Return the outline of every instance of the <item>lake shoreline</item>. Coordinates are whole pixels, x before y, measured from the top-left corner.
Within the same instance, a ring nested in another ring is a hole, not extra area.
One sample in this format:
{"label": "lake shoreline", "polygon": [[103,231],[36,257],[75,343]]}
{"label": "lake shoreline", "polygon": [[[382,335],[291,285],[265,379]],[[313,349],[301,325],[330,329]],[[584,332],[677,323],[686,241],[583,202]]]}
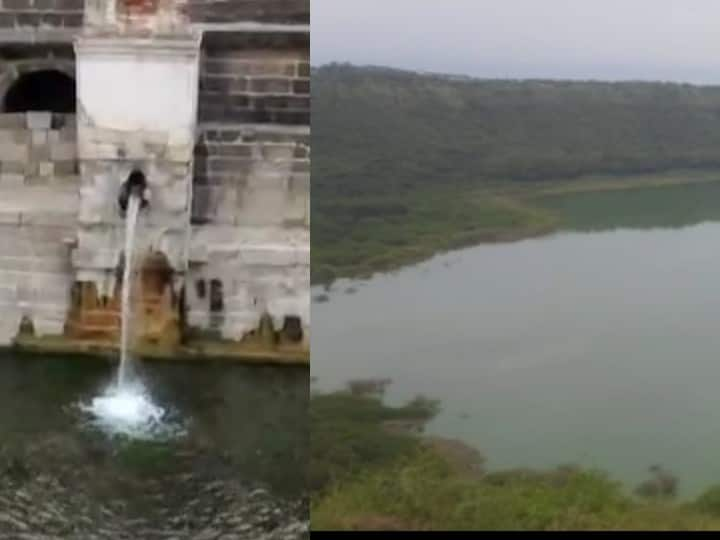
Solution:
{"label": "lake shoreline", "polygon": [[[696,187],[595,196],[564,198],[563,207],[577,206],[582,215],[588,206],[600,206],[591,218],[622,205],[610,218],[622,217],[620,226],[572,230],[522,242],[465,249],[434,258],[422,264],[360,282],[340,280],[331,289],[328,303],[314,297],[313,314],[323,329],[314,349],[312,372],[321,379],[315,386],[328,392],[353,379],[388,378],[395,381],[388,402],[398,404],[417,392],[443,399],[444,409],[429,428],[434,435],[462,440],[483,450],[494,468],[524,467],[543,468],[567,462],[600,467],[633,487],[642,481],[650,465],[659,464],[681,477],[681,496],[692,498],[707,487],[706,471],[717,465],[712,450],[720,440],[713,419],[719,403],[712,382],[717,380],[716,350],[720,342],[714,326],[720,306],[720,293],[713,285],[720,259],[712,248],[720,231],[720,182]],[[674,445],[686,440],[705,440],[687,460]],[[624,220],[634,207],[640,220],[638,227]],[[679,389],[692,384],[692,397]],[[631,456],[624,453],[627,447],[637,449]],[[653,214],[658,221],[651,223],[647,214]]]}
{"label": "lake shoreline", "polygon": [[[376,246],[368,259],[360,262],[336,263],[331,271],[327,271],[322,256],[318,256],[316,263],[322,270],[313,273],[311,285],[329,290],[333,283],[340,279],[363,280],[418,264],[435,256],[474,246],[516,242],[545,236],[557,232],[562,226],[563,218],[558,211],[543,206],[542,199],[578,194],[596,194],[662,188],[720,182],[720,171],[694,171],[680,170],[656,174],[625,176],[592,175],[565,181],[544,181],[531,186],[509,186],[505,182],[478,189],[469,189],[465,195],[454,192],[454,196],[471,204],[479,199],[491,202],[501,212],[514,213],[506,227],[486,228],[480,216],[475,223],[471,214],[466,220],[450,224],[452,228],[442,231],[445,236],[417,235],[406,239],[407,245],[396,247],[385,245]],[[354,256],[353,246],[349,246],[347,256]]]}
{"label": "lake shoreline", "polygon": [[[485,456],[473,446],[457,438],[440,438],[425,434],[423,427],[433,413],[422,413],[410,403],[400,407],[387,407],[380,395],[364,395],[345,390],[326,394],[315,394],[311,401],[318,433],[323,445],[314,449],[316,459],[311,462],[311,476],[318,483],[313,486],[311,518],[313,530],[488,530],[506,527],[505,522],[517,529],[538,530],[576,530],[595,529],[599,526],[617,529],[715,529],[720,515],[715,496],[718,487],[710,486],[698,496],[686,499],[677,496],[675,483],[668,489],[652,476],[634,491],[602,471],[571,464],[542,469],[521,467],[490,470],[485,467]],[[523,511],[529,505],[543,510],[532,514]],[[353,439],[344,438],[344,433],[353,433]]]}

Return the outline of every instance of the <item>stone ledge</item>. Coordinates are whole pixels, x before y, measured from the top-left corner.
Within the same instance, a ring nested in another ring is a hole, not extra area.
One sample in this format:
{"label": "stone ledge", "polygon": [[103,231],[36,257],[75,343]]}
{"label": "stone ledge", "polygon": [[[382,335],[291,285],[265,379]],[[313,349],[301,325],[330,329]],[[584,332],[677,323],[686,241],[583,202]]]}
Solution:
{"label": "stone ledge", "polygon": [[214,33],[218,33],[222,34],[229,33],[289,33],[310,34],[310,24],[304,24],[267,23],[246,21],[240,22],[214,23],[194,23],[189,26],[194,29],[202,32],[206,35]]}
{"label": "stone ledge", "polygon": [[[145,346],[133,351],[137,358],[147,361],[188,362],[210,362],[217,361],[244,364],[309,367],[310,361],[309,349],[302,347],[278,346],[273,349],[224,341],[198,340],[187,345],[170,349],[166,348]],[[40,337],[18,336],[10,347],[4,347],[18,353],[41,355],[68,356],[116,362],[119,358],[118,346],[100,342],[73,340],[60,336],[48,336]]]}
{"label": "stone ledge", "polygon": [[24,27],[22,28],[4,29],[0,30],[0,41],[3,45],[14,44],[68,44],[72,43],[76,35],[80,34],[80,28],[66,28],[62,29],[56,28],[40,28]]}
{"label": "stone ledge", "polygon": [[260,123],[256,124],[248,123],[203,122],[198,124],[197,128],[199,132],[214,131],[239,131],[244,136],[251,136],[256,133],[265,134],[273,134],[305,136],[309,136],[311,132],[311,127],[306,125],[278,124],[266,124]]}
{"label": "stone ledge", "polygon": [[74,226],[78,223],[77,217],[75,213],[69,213],[66,211],[46,211],[30,212],[26,211],[21,213],[20,218],[20,224],[23,225],[48,226],[65,226],[69,227]]}
{"label": "stone ledge", "polygon": [[98,54],[116,56],[138,55],[141,59],[150,52],[154,59],[160,55],[174,57],[195,57],[199,55],[201,36],[200,32],[193,32],[189,35],[160,37],[156,36],[152,38],[109,35],[81,35],[75,41],[75,52],[78,57],[89,54],[94,55]]}

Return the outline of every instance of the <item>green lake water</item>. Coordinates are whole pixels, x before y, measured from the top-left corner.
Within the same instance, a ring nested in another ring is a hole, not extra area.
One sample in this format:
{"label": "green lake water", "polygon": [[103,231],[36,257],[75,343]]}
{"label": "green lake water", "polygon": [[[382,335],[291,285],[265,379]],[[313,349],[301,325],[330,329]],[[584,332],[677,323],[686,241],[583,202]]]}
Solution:
{"label": "green lake water", "polygon": [[647,468],[656,463],[679,476],[682,495],[691,497],[720,479],[720,183],[568,195],[544,199],[541,203],[563,215],[563,230],[545,237],[505,244],[478,246],[435,257],[427,262],[364,281],[338,281],[329,293],[329,302],[313,304],[312,372],[320,389],[338,388],[353,378],[389,377],[394,380],[387,398],[399,403],[421,393],[443,400],[443,412],[428,428],[433,433],[463,439],[484,451],[491,469],[523,466],[544,468],[571,462],[602,469],[631,487],[648,477]]}

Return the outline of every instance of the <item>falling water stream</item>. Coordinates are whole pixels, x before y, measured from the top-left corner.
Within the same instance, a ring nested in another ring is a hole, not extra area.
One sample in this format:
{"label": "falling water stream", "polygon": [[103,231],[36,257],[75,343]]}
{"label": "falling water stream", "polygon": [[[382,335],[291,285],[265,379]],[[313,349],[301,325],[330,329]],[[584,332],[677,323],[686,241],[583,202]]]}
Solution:
{"label": "falling water stream", "polygon": [[130,349],[130,333],[132,325],[131,293],[133,277],[133,264],[134,244],[141,199],[132,193],[128,201],[125,225],[125,244],[123,277],[121,295],[121,320],[120,363],[115,382],[105,389],[102,395],[95,397],[89,405],[81,404],[81,408],[92,415],[93,423],[110,434],[121,434],[137,438],[155,438],[159,436],[175,435],[182,432],[180,424],[167,422],[167,411],[162,407],[154,403],[148,391],[140,379],[133,373],[130,365],[132,360]]}
{"label": "falling water stream", "polygon": [[132,283],[132,269],[134,246],[134,239],[141,199],[134,195],[130,195],[128,202],[125,224],[125,241],[124,262],[121,303],[121,341],[120,346],[121,352],[120,365],[118,371],[118,387],[126,386],[128,379],[129,360],[128,353],[130,322],[131,314],[130,303]]}

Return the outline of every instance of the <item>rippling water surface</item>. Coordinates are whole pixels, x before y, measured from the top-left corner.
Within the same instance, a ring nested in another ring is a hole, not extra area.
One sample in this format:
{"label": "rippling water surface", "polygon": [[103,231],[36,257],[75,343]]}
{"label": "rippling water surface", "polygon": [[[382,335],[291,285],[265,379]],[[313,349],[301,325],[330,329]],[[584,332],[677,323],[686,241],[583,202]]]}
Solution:
{"label": "rippling water surface", "polygon": [[117,391],[115,366],[100,361],[3,355],[0,361],[0,530],[14,533],[33,532],[88,539],[91,532],[102,538],[191,538],[203,533],[210,539],[225,534],[251,538],[298,538],[307,535],[308,510],[304,486],[308,446],[307,410],[308,378],[307,369],[241,366],[224,364],[136,364],[139,382]]}

